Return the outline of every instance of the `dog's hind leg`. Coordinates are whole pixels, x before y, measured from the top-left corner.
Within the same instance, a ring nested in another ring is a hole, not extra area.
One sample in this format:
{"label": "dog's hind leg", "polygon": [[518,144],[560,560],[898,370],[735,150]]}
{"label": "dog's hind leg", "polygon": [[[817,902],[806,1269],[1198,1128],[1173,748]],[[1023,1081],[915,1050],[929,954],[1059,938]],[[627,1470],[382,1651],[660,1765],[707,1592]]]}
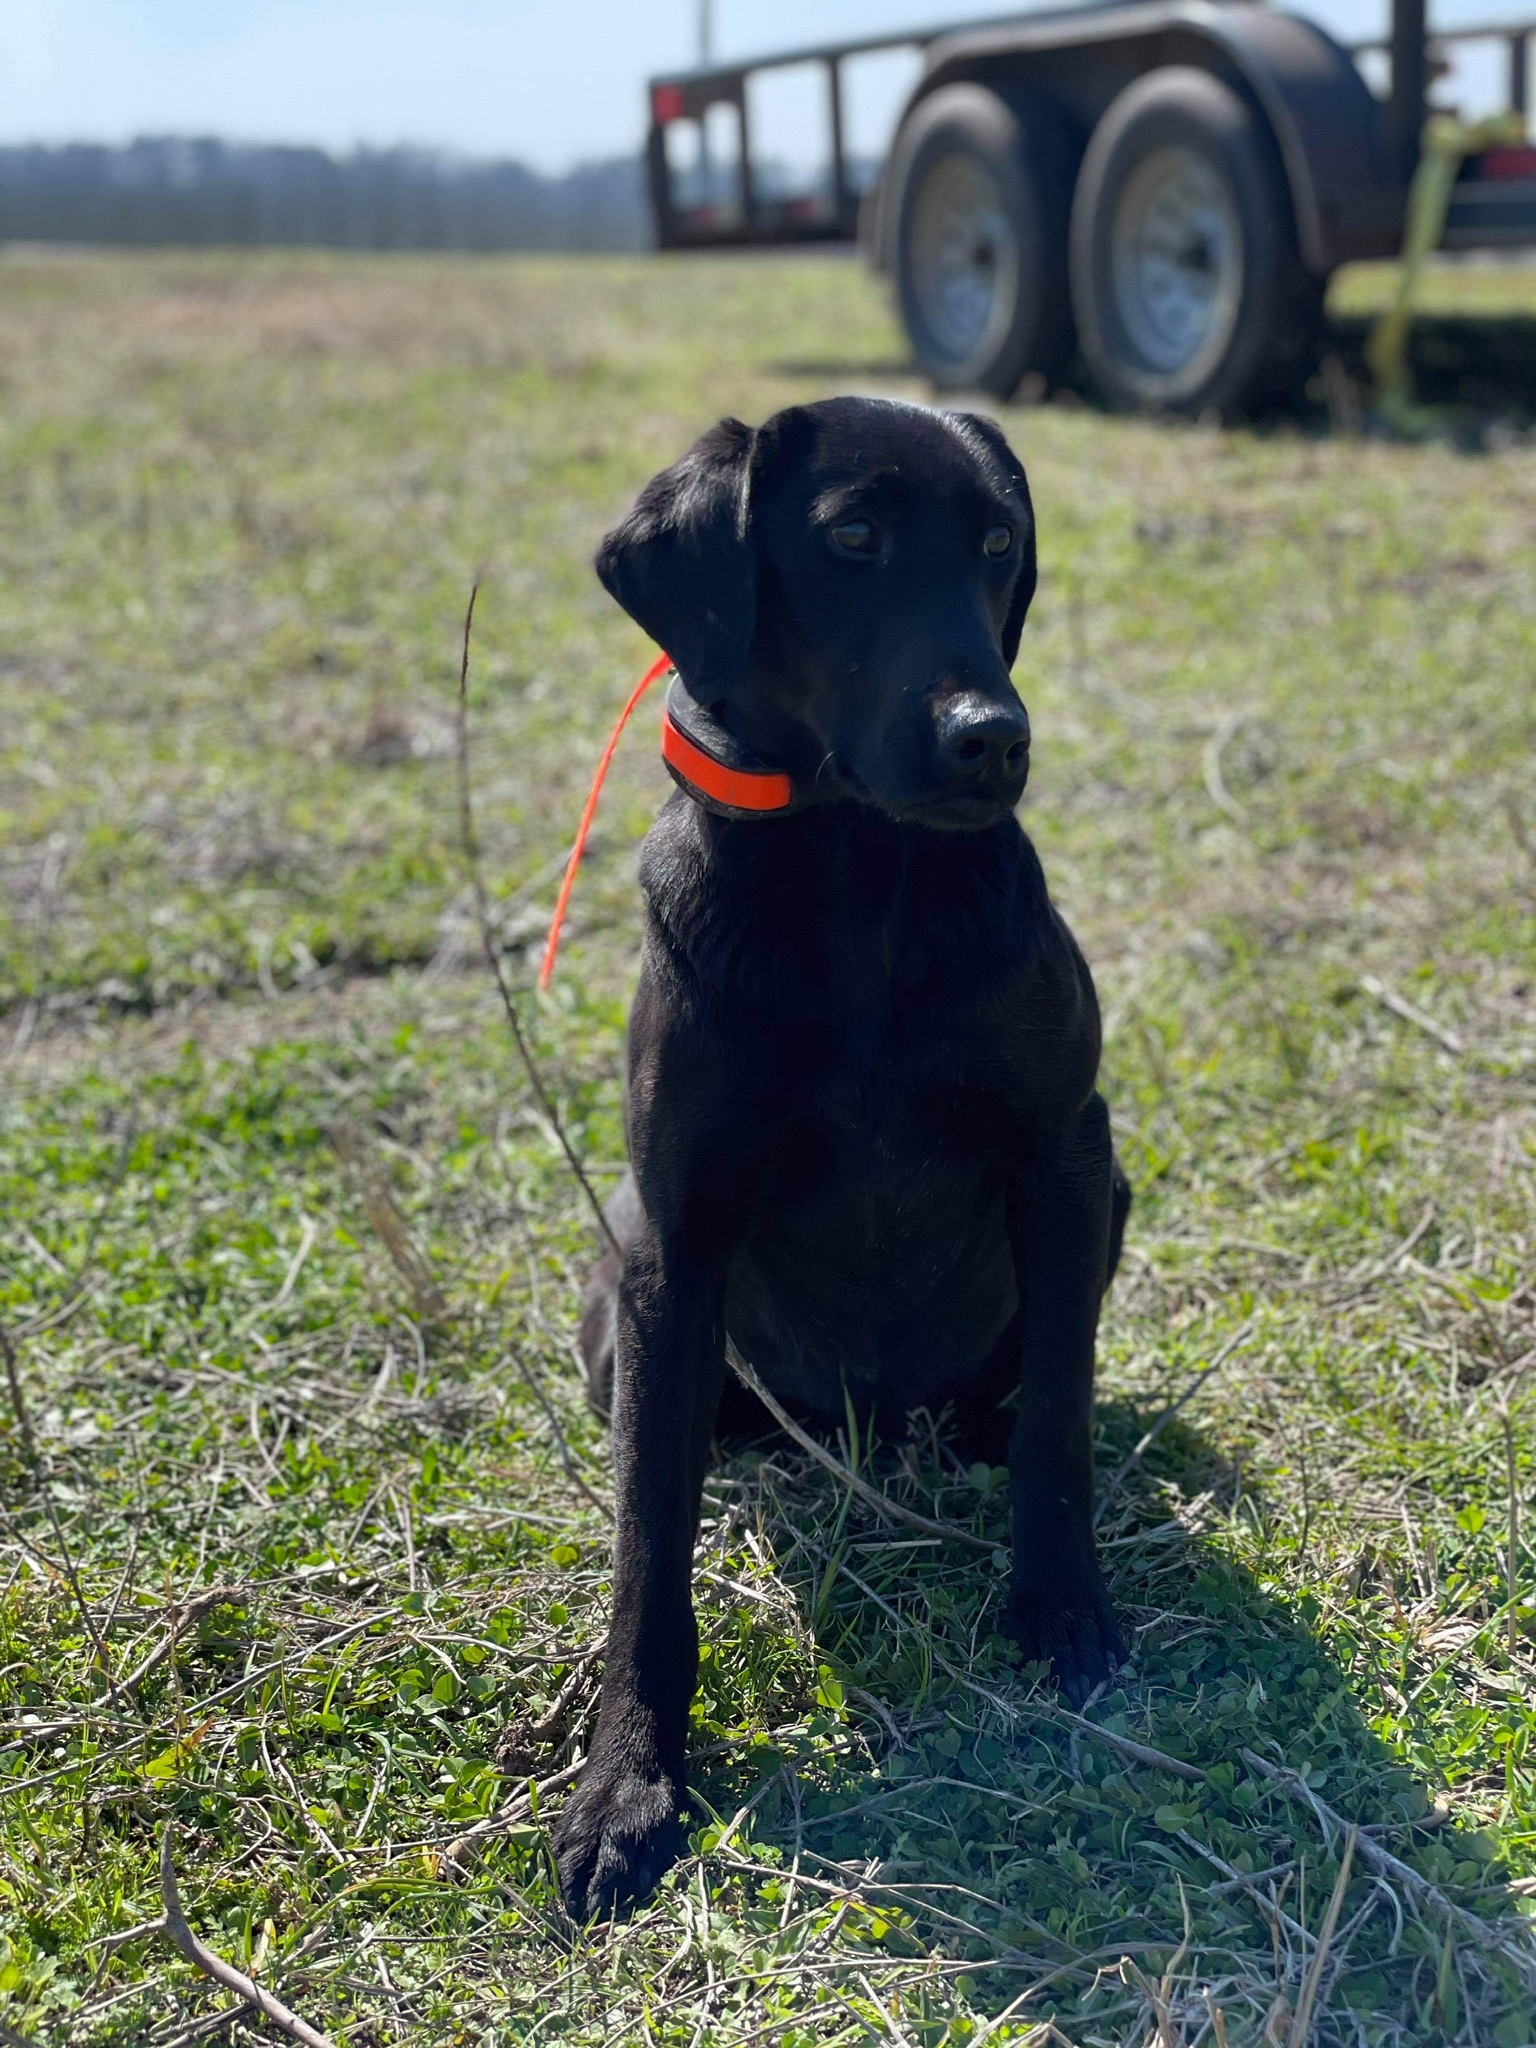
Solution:
{"label": "dog's hind leg", "polygon": [[1133,1203],[1133,1191],[1118,1158],[1113,1158],[1111,1168],[1111,1200],[1108,1253],[1105,1284],[1106,1289],[1115,1276],[1121,1256],[1125,1228]]}
{"label": "dog's hind leg", "polygon": [[956,1388],[951,1398],[950,1441],[956,1454],[966,1466],[979,1461],[995,1466],[1005,1463],[1015,1422],[1014,1407],[1019,1388],[1022,1317],[1019,1313],[1009,1322],[978,1377]]}
{"label": "dog's hind leg", "polygon": [[[1007,1327],[978,1379],[960,1386],[954,1395],[952,1437],[957,1454],[966,1464],[979,1460],[995,1465],[1004,1462],[1014,1422],[1012,1398],[1019,1386],[1020,1318]],[[1133,1190],[1117,1158],[1112,1160],[1111,1172],[1108,1246],[1105,1273],[1105,1291],[1115,1275],[1121,1255],[1125,1228],[1133,1203]]]}
{"label": "dog's hind leg", "polygon": [[617,1321],[617,1300],[624,1256],[642,1233],[646,1219],[632,1172],[627,1170],[606,1204],[603,1213],[619,1249],[606,1246],[586,1285],[580,1318],[579,1337],[589,1403],[606,1422],[611,1416]]}

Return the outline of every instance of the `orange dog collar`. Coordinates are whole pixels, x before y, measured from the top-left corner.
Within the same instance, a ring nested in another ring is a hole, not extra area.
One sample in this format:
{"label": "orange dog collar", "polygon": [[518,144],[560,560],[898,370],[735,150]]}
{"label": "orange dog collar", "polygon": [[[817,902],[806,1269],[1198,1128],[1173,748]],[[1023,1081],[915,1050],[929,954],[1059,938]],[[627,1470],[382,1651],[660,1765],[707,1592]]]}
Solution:
{"label": "orange dog collar", "polygon": [[788,809],[794,797],[790,777],[783,772],[733,767],[717,759],[694,740],[678,722],[669,696],[662,727],[662,754],[667,767],[682,789],[730,812],[769,813]]}

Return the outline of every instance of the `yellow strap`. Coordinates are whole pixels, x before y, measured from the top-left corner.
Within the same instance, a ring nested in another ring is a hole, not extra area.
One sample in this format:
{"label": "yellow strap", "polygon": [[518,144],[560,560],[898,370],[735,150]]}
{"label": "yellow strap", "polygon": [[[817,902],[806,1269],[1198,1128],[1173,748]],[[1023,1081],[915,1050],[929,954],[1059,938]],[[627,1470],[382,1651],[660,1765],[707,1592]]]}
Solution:
{"label": "yellow strap", "polygon": [[1403,248],[1394,300],[1373,325],[1364,347],[1365,360],[1375,380],[1382,413],[1401,416],[1413,412],[1415,393],[1408,351],[1413,299],[1427,257],[1440,242],[1457,173],[1464,158],[1500,145],[1519,144],[1526,140],[1522,116],[1508,112],[1468,125],[1447,114],[1432,115],[1424,128],[1420,156],[1409,191]]}

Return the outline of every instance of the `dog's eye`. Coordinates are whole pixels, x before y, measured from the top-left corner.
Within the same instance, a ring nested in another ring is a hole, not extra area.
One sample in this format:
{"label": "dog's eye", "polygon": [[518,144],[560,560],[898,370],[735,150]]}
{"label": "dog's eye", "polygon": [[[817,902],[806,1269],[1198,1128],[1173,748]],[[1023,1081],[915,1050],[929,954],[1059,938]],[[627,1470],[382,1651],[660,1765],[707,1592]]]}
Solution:
{"label": "dog's eye", "polygon": [[866,555],[876,552],[880,543],[876,527],[868,520],[860,518],[842,521],[828,530],[831,543],[838,551],[851,554]]}
{"label": "dog's eye", "polygon": [[1013,529],[1008,523],[1000,523],[988,529],[983,542],[984,553],[991,558],[1000,558],[1008,553],[1013,545],[1014,533]]}

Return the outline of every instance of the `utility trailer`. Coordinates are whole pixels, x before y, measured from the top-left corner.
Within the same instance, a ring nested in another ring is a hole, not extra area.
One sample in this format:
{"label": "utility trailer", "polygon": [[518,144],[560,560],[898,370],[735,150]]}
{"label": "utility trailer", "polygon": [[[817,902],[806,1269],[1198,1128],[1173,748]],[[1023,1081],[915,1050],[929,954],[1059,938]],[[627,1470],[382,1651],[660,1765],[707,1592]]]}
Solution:
{"label": "utility trailer", "polygon": [[[1103,399],[1122,409],[1229,414],[1260,404],[1293,380],[1315,342],[1328,278],[1341,263],[1397,254],[1433,78],[1446,70],[1450,45],[1495,42],[1506,53],[1509,107],[1525,116],[1536,19],[1429,33],[1423,0],[1394,0],[1390,36],[1347,49],[1312,21],[1251,0],[1137,0],[826,45],[656,78],[650,83],[649,180],[658,246],[675,250],[859,242],[890,277],[916,360],[935,386],[1011,396],[1030,374],[1051,381],[1079,354]],[[810,190],[786,195],[755,152],[749,117],[752,81],[794,65],[825,72],[828,149],[825,175]],[[1536,149],[1519,144],[1466,159],[1454,189],[1441,246],[1455,249],[1536,247]],[[872,181],[845,142],[845,66],[902,47],[921,52],[921,72]],[[1379,97],[1361,69],[1386,59],[1391,82]],[[676,143],[691,130],[698,148],[686,174]]]}

